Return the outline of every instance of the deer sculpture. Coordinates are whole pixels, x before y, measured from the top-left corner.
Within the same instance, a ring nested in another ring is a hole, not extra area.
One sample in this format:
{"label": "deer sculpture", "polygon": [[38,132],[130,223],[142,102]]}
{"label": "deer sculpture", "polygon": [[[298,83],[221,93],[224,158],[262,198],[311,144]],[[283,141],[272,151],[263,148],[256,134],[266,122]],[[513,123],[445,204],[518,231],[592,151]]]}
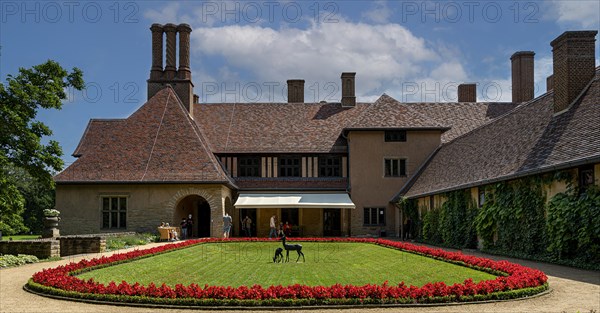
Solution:
{"label": "deer sculpture", "polygon": [[305,263],[305,258],[303,252],[301,251],[302,249],[302,245],[298,244],[286,244],[286,235],[282,236],[280,240],[282,241],[284,249],[286,250],[286,262],[289,262],[289,251],[297,251],[298,255],[297,262],[296,260],[297,263],[301,255]]}

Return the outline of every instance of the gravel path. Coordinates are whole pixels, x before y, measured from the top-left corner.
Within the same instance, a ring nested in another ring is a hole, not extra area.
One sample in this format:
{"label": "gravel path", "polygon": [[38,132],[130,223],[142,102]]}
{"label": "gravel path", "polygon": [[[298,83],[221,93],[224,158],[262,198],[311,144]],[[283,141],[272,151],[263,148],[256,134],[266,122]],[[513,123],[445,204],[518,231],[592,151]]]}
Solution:
{"label": "gravel path", "polygon": [[[549,284],[553,291],[547,295],[531,299],[494,303],[461,305],[457,306],[405,308],[364,308],[339,310],[335,309],[322,310],[329,313],[340,312],[469,312],[593,312],[600,313],[600,272],[588,271],[561,266],[507,258],[502,258],[544,271],[549,276]],[[77,313],[116,312],[120,313],[139,312],[190,312],[190,310],[155,309],[105,305],[86,304],[77,302],[56,300],[39,296],[26,292],[21,288],[34,273],[48,267],[53,267],[86,258],[100,257],[94,253],[82,256],[68,257],[60,261],[31,264],[19,267],[0,270],[0,312],[13,313],[30,313],[34,312],[53,313],[70,312]],[[476,255],[496,259],[501,259],[499,257],[476,253],[470,253]],[[156,243],[144,246],[144,248],[161,245],[161,243]]]}

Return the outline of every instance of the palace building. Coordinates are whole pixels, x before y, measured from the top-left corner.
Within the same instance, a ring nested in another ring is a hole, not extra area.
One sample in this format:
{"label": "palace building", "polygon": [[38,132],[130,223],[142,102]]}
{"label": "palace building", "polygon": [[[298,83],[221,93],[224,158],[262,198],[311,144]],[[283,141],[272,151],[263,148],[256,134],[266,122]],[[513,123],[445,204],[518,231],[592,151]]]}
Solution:
{"label": "palace building", "polygon": [[534,99],[534,52],[520,51],[511,56],[513,103],[477,103],[476,84],[461,84],[458,89],[458,101],[450,103],[403,103],[385,94],[372,103],[358,102],[354,90],[361,73],[341,72],[341,98],[339,102],[304,103],[304,80],[288,79],[288,103],[200,103],[194,92],[190,67],[190,25],[154,24],[152,28],[152,65],[148,81],[148,101],[125,119],[91,119],[73,155],[78,159],[56,176],[56,208],[62,212],[61,233],[78,234],[126,231],[153,232],[162,221],[176,224],[191,213],[194,221],[193,237],[221,237],[224,212],[234,217],[234,235],[241,234],[241,220],[248,215],[254,222],[252,233],[260,237],[269,235],[269,218],[275,214],[280,222],[292,224],[295,236],[400,236],[405,218],[397,203],[403,197],[417,200],[424,208],[441,201],[443,192],[461,189],[473,189],[474,198],[478,197],[478,188],[494,182],[563,169],[586,175],[585,183],[596,183],[600,173],[600,75],[595,67],[595,31],[566,32],[553,41],[554,73],[548,80],[549,90]]}

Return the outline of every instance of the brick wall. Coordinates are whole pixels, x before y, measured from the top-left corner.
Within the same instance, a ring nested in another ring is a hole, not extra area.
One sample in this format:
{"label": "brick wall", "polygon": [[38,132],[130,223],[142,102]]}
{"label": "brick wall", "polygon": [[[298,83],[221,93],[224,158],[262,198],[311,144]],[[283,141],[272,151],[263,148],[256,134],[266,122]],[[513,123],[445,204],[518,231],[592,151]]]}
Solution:
{"label": "brick wall", "polygon": [[67,256],[80,254],[93,253],[98,253],[106,251],[106,237],[102,236],[67,236],[65,237],[59,237],[60,245],[60,256]]}

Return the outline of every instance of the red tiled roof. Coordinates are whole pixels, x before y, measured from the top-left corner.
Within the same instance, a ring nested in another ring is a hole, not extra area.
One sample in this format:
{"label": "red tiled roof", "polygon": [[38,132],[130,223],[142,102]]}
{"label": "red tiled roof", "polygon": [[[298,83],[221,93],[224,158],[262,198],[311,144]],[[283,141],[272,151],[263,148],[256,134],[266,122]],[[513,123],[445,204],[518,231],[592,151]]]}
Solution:
{"label": "red tiled roof", "polygon": [[78,182],[213,182],[232,183],[229,179],[211,152],[200,130],[192,120],[172,89],[168,87],[159,92],[129,117],[121,120],[91,120],[74,155],[80,157],[62,172],[55,176],[55,181],[59,183]]}
{"label": "red tiled roof", "polygon": [[440,148],[420,174],[409,182],[399,194],[409,197],[416,197],[469,187],[555,169],[576,166],[578,162],[600,162],[600,95],[600,71],[596,77],[582,97],[567,111],[555,116],[553,109],[553,93],[549,92],[534,100],[523,104],[504,116],[459,137]]}

